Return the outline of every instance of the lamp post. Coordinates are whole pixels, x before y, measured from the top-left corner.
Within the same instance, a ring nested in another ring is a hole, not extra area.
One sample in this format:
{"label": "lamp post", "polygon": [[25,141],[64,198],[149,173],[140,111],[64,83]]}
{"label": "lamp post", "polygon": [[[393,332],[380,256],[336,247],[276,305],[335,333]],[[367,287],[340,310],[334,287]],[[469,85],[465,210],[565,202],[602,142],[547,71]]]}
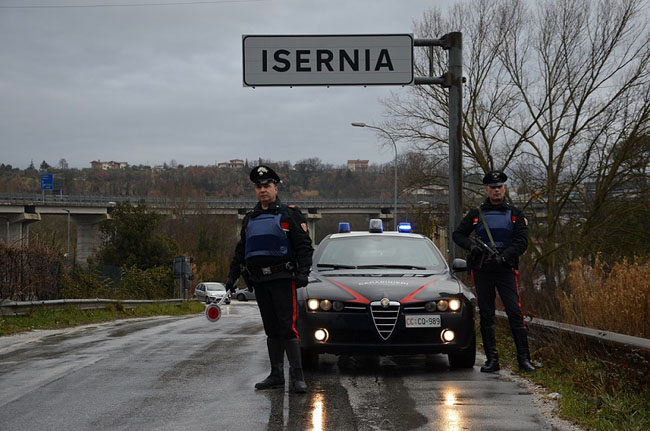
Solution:
{"label": "lamp post", "polygon": [[397,231],[398,230],[397,225],[397,147],[395,141],[389,132],[379,127],[371,125],[361,122],[352,122],[351,125],[355,127],[365,127],[381,131],[389,138],[392,143],[394,147],[395,154],[394,161],[394,230]]}
{"label": "lamp post", "polygon": [[66,251],[66,255],[65,253],[66,258],[70,258],[70,210],[65,208],[63,209],[67,214],[67,230]]}

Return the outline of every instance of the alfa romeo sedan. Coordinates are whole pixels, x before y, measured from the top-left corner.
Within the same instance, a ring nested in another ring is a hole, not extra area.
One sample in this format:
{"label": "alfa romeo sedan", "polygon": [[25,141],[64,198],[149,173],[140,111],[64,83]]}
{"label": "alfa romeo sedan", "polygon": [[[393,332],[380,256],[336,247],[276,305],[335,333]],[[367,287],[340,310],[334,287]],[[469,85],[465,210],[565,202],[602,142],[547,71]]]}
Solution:
{"label": "alfa romeo sedan", "polygon": [[[299,314],[298,324],[304,363],[308,366],[317,364],[320,353],[360,355],[447,354],[451,368],[469,368],[474,366],[476,348],[474,318],[474,294],[453,275],[444,258],[432,241],[422,235],[408,232],[383,232],[380,219],[372,219],[369,231],[357,232],[346,231],[326,236],[314,253],[312,271],[309,285],[298,290]],[[466,270],[466,264],[463,259],[455,259],[454,270]]]}

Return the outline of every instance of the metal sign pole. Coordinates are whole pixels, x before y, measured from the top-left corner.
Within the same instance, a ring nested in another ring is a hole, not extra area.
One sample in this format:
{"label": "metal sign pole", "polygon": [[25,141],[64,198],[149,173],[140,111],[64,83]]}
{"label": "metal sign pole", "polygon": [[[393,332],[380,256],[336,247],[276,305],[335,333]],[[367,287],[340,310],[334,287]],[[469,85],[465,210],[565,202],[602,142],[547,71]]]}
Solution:
{"label": "metal sign pole", "polygon": [[[454,32],[445,36],[445,41],[449,51],[449,71],[451,83],[449,90],[449,194],[450,198],[449,209],[449,238],[462,219],[463,201],[462,162],[462,80],[462,33]],[[451,240],[449,244],[450,256],[450,263],[460,254],[460,248]]]}
{"label": "metal sign pole", "polygon": [[463,81],[462,72],[462,32],[453,32],[445,35],[440,39],[414,39],[414,46],[423,46],[428,47],[439,46],[449,51],[448,72],[439,77],[433,77],[433,69],[432,52],[430,47],[429,77],[416,77],[413,82],[417,85],[440,85],[449,89],[449,222],[448,229],[449,259],[450,265],[456,257],[461,255],[459,249],[451,239],[452,233],[462,218],[463,201],[462,188],[462,88]]}

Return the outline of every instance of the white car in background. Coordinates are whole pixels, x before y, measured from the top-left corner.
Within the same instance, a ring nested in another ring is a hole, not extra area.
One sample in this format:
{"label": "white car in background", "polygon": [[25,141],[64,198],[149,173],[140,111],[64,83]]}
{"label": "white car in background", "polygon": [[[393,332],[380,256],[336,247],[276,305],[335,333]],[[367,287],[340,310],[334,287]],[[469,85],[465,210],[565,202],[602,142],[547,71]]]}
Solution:
{"label": "white car in background", "polygon": [[[205,302],[206,304],[220,302],[222,297],[228,293],[225,286],[223,283],[215,282],[202,282],[197,285],[194,292],[194,297],[200,300]],[[226,297],[225,303],[228,304],[230,303],[230,299]]]}

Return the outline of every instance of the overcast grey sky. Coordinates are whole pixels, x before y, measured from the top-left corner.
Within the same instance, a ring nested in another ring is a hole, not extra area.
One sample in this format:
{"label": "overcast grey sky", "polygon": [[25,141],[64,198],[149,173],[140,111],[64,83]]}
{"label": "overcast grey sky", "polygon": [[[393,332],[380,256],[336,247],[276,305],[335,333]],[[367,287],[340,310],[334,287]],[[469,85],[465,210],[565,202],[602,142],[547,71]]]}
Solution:
{"label": "overcast grey sky", "polygon": [[[32,159],[37,166],[44,159],[53,166],[64,157],[72,167],[88,167],[91,159],[126,161],[132,164],[160,164],[173,160],[186,165],[205,165],[236,158],[296,161],[315,156],[327,163],[344,164],[347,159],[368,159],[375,164],[393,160],[393,148],[382,148],[373,130],[350,127],[353,120],[379,125],[385,112],[378,100],[393,91],[407,91],[400,87],[270,87],[247,88],[242,85],[242,34],[353,34],[412,33],[413,23],[429,7],[446,7],[452,0],[236,0],[208,3],[192,0],[0,0],[0,162],[24,168]],[[24,8],[33,5],[124,5],[113,7],[60,7]],[[169,2],[191,4],[162,6],[123,6],[147,3],[159,4]]]}

